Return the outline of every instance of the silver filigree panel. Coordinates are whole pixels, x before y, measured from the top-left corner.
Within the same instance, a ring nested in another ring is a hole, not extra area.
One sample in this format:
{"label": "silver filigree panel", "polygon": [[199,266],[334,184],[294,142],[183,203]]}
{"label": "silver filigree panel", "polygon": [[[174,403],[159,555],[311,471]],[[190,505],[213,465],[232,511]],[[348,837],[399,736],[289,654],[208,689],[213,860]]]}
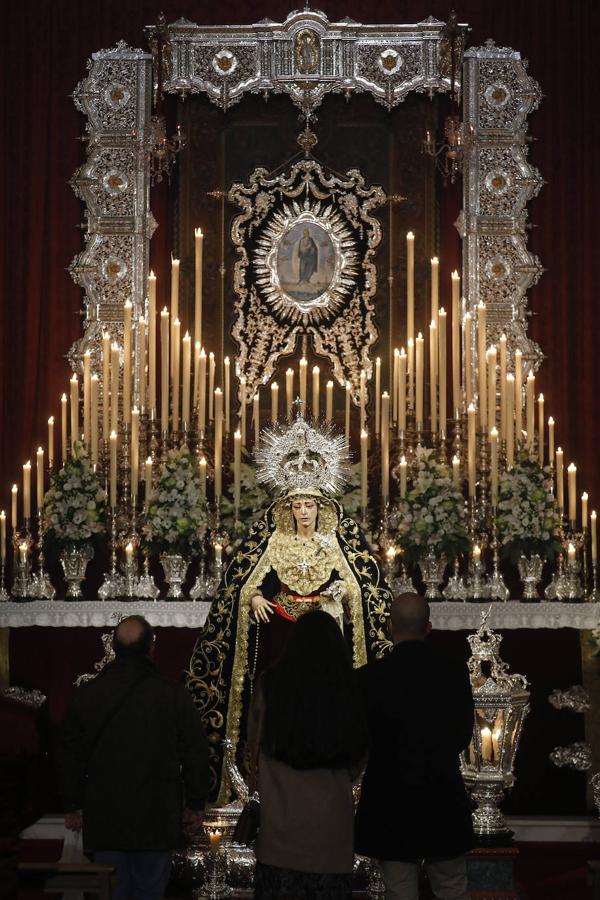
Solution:
{"label": "silver filigree panel", "polygon": [[537,108],[541,98],[539,86],[527,73],[526,62],[513,49],[496,47],[491,40],[484,46],[465,51],[463,79],[464,99],[464,121],[470,134],[463,176],[463,209],[457,225],[463,239],[463,280],[467,310],[472,310],[481,299],[487,305],[488,343],[497,342],[503,332],[507,334],[510,352],[520,347],[527,363],[535,368],[542,359],[541,349],[527,336],[527,290],[538,281],[543,271],[540,260],[527,249],[527,203],[537,194],[543,183],[539,172],[528,162],[526,136],[527,116]]}

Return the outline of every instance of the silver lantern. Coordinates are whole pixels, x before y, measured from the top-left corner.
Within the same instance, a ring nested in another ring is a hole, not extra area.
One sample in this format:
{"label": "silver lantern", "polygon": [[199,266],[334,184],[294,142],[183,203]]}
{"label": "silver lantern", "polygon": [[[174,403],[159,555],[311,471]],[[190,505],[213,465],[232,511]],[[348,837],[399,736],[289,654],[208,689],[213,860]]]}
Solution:
{"label": "silver lantern", "polygon": [[523,675],[509,673],[507,664],[500,659],[499,652],[502,637],[491,630],[487,623],[489,612],[482,614],[482,623],[478,631],[467,638],[472,651],[468,664],[475,705],[473,736],[470,745],[461,755],[461,768],[464,781],[475,804],[473,823],[476,836],[481,843],[503,843],[512,835],[498,806],[506,790],[514,784],[514,763],[524,719],[529,710],[529,694],[527,680]]}

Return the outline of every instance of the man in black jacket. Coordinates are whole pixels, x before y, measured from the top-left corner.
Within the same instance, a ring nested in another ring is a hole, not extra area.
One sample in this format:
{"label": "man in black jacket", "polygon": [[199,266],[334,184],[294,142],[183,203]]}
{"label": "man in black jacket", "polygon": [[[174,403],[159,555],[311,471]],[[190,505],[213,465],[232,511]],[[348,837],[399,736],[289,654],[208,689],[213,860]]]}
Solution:
{"label": "man in black jacket", "polygon": [[469,745],[473,727],[474,708],[467,667],[438,657],[426,640],[431,630],[428,603],[416,594],[404,594],[394,600],[390,610],[393,650],[385,659],[370,664],[359,670],[359,679],[369,720],[371,749],[363,781],[356,822],[356,848],[359,853],[380,860],[385,883],[387,900],[417,900],[420,865],[423,861],[437,900],[467,900],[465,851],[474,846],[470,807],[460,774],[459,753]]}
{"label": "man in black jacket", "polygon": [[83,827],[83,848],[93,853],[95,861],[116,865],[117,875],[113,900],[161,899],[169,876],[170,853],[178,844],[182,827],[189,830],[200,828],[208,785],[208,757],[207,744],[200,719],[186,688],[162,678],[151,659],[155,637],[150,624],[140,616],[129,616],[121,621],[114,632],[115,659],[97,677],[76,690],[62,727],[60,761],[61,786],[65,811],[65,826],[77,830]]}

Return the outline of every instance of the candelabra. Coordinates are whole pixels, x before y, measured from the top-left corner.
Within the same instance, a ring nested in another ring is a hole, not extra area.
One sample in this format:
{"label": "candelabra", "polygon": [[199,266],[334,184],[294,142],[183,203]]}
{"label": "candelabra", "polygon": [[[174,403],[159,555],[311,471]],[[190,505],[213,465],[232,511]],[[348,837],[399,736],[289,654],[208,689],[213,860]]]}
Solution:
{"label": "candelabra", "polygon": [[386,580],[388,586],[394,595],[398,596],[404,593],[413,593],[415,589],[411,580],[408,576],[402,558],[400,563],[399,572],[398,571],[397,555],[395,547],[389,545],[383,556],[383,567]]}
{"label": "candelabra", "polygon": [[596,559],[592,559],[592,590],[588,598],[590,602],[600,602],[600,592],[598,588],[598,564]]}
{"label": "candelabra", "polygon": [[468,598],[474,601],[480,601],[486,599],[489,595],[485,575],[485,567],[481,557],[481,549],[476,545],[473,551],[473,555],[470,564],[470,575],[467,585],[467,590]]}
{"label": "candelabra", "polygon": [[492,556],[492,574],[488,576],[487,585],[487,595],[489,599],[501,601],[505,602],[510,598],[510,593],[499,571],[499,546],[496,522],[496,509],[492,507],[491,516],[492,538],[491,542]]}
{"label": "candelabra", "polygon": [[110,540],[111,554],[110,571],[99,591],[99,597],[103,600],[111,599],[120,597],[123,593],[123,580],[117,569],[117,512],[115,507],[112,507],[110,514],[111,521]]}
{"label": "candelabra", "polygon": [[44,561],[45,563],[43,544],[44,534],[42,509],[38,509],[38,572],[32,578],[32,585],[31,587],[32,595],[39,599],[54,599],[56,593],[48,575],[44,569]]}
{"label": "candelabra", "polygon": [[147,547],[143,548],[143,572],[138,580],[137,593],[139,597],[154,601],[158,599],[160,592],[149,572],[149,551]]}
{"label": "candelabra", "polygon": [[0,559],[0,602],[5,602],[9,600],[10,596],[6,589],[5,579],[6,560],[4,554]]}
{"label": "candelabra", "polygon": [[15,597],[21,600],[32,597],[32,586],[30,576],[30,564],[29,559],[31,540],[28,525],[30,520],[26,520],[26,534],[23,540],[17,539],[15,548],[16,572],[16,576],[14,580],[12,592]]}
{"label": "candelabra", "polygon": [[468,596],[468,590],[464,580],[460,572],[460,559],[456,557],[453,563],[453,573],[450,577],[447,585],[442,592],[444,598],[448,601],[465,601]]}

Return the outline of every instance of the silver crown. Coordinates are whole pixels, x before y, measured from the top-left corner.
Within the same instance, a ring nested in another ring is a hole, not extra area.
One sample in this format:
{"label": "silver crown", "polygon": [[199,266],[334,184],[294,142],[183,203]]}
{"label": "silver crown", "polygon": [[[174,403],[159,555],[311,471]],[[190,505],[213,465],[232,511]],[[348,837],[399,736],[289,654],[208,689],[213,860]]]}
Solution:
{"label": "silver crown", "polygon": [[349,449],[345,437],[336,433],[330,423],[317,427],[310,424],[299,415],[291,424],[285,425],[278,424],[264,430],[261,434],[261,444],[255,455],[257,467],[256,476],[258,481],[284,493],[321,492],[332,495],[339,494],[347,481],[349,473]]}

